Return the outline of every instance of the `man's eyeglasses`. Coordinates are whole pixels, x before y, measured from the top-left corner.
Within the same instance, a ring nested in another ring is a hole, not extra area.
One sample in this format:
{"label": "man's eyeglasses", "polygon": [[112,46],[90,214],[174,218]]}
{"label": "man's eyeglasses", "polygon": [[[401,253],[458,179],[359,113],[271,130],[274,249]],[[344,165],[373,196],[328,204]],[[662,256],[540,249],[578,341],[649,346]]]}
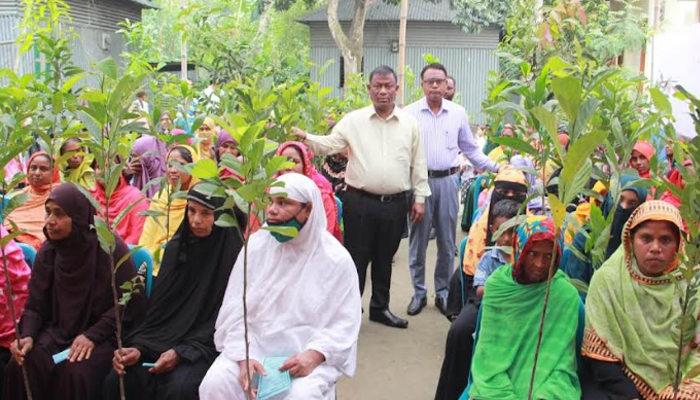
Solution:
{"label": "man's eyeglasses", "polygon": [[446,79],[436,78],[430,78],[432,79],[427,79],[423,80],[423,83],[428,85],[431,86],[434,84],[440,85],[446,82]]}

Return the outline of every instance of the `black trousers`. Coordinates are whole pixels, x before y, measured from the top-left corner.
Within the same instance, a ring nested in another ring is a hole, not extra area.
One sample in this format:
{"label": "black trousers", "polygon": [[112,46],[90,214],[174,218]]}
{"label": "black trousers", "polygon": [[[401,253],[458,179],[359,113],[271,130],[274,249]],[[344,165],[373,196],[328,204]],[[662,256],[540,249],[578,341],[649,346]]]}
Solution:
{"label": "black trousers", "polygon": [[407,221],[409,198],[397,199],[391,202],[383,202],[354,191],[349,190],[345,193],[344,198],[343,216],[345,225],[345,246],[351,255],[358,271],[360,293],[364,292],[368,264],[371,262],[372,294],[370,305],[371,310],[382,311],[388,309],[390,300],[390,289],[392,269],[392,260],[399,246]]}
{"label": "black trousers", "polygon": [[[181,358],[179,364],[170,372],[162,374],[156,374],[148,372],[148,368],[142,366],[141,362],[127,369],[126,374],[124,375],[126,398],[130,400],[195,400],[199,399],[198,389],[211,364],[203,358],[194,362],[190,362]],[[103,391],[103,400],[119,400],[118,377],[117,373],[112,369],[105,379]]]}
{"label": "black trousers", "polygon": [[8,348],[2,347],[0,345],[0,395],[2,394],[2,390],[5,372],[8,364],[11,358],[11,354]]}
{"label": "black trousers", "polygon": [[479,307],[478,302],[473,299],[466,303],[457,318],[452,323],[448,332],[444,359],[435,396],[435,400],[457,400],[464,391],[467,386],[473,352],[474,342],[473,335],[475,331],[478,315]]}

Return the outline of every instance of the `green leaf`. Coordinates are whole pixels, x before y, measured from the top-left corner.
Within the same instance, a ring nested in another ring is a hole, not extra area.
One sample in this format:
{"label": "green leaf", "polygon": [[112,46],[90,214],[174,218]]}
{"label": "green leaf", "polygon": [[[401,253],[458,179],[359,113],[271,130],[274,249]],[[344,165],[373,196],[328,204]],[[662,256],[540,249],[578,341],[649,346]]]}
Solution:
{"label": "green leaf", "polygon": [[588,158],[586,158],[583,165],[576,173],[572,182],[563,181],[563,184],[559,184],[560,190],[560,194],[563,193],[565,194],[562,196],[564,204],[568,204],[572,202],[572,200],[588,186],[592,171],[592,161]]}
{"label": "green leaf", "polygon": [[552,215],[555,225],[557,232],[563,225],[564,220],[566,217],[566,206],[560,201],[558,197],[550,193],[548,196],[548,202],[552,212]]}
{"label": "green leaf", "polygon": [[562,77],[555,77],[552,81],[552,89],[559,104],[568,117],[569,121],[575,121],[577,117],[581,99],[580,100],[582,90],[580,81],[572,76],[566,76]]}
{"label": "green leaf", "polygon": [[116,63],[114,59],[109,57],[99,62],[96,66],[97,70],[104,74],[106,76],[110,78],[115,81],[117,80],[117,67]]}
{"label": "green leaf", "polygon": [[224,228],[233,228],[238,227],[238,223],[237,221],[231,214],[227,213],[224,213],[219,216],[219,218],[215,221],[215,225]]}
{"label": "green leaf", "polygon": [[194,166],[192,170],[192,175],[200,179],[209,179],[217,177],[219,174],[218,166],[214,160],[207,158],[203,158],[198,161]]}
{"label": "green leaf", "polygon": [[14,195],[10,197],[6,205],[2,209],[2,216],[3,220],[14,210],[18,207],[26,202],[30,197],[29,193],[23,192],[19,192]]}
{"label": "green leaf", "polygon": [[670,101],[666,95],[657,87],[653,87],[649,89],[649,90],[653,103],[657,110],[661,111],[668,115],[668,114],[672,114],[672,107]]}
{"label": "green leaf", "polygon": [[70,91],[76,83],[77,83],[86,75],[83,73],[79,74],[74,75],[64,82],[61,88],[61,92],[66,93]]}
{"label": "green leaf", "polygon": [[570,147],[564,162],[564,167],[560,176],[560,186],[572,183],[576,174],[583,166],[586,161],[593,152],[603,141],[607,135],[607,132],[601,130],[597,130],[580,137]]}
{"label": "green leaf", "polygon": [[12,232],[5,235],[0,238],[0,247],[4,248],[10,241],[15,239],[17,237],[25,233],[23,230],[17,229]]}
{"label": "green leaf", "polygon": [[498,144],[514,149],[522,153],[534,156],[538,156],[539,152],[528,143],[521,139],[516,137],[500,136],[502,137],[493,137],[489,139],[497,144]]}
{"label": "green leaf", "polygon": [[108,227],[105,221],[100,218],[95,218],[95,229],[98,236],[98,240],[103,251],[108,254],[112,254],[115,248],[115,238],[113,233]]}
{"label": "green leaf", "polygon": [[591,97],[584,102],[579,108],[578,112],[578,116],[575,121],[572,134],[572,138],[577,138],[585,132],[586,126],[593,115],[598,106],[600,105],[601,101],[595,98]]}
{"label": "green leaf", "polygon": [[[564,150],[561,145],[558,138],[558,128],[556,115],[542,106],[538,106],[531,109],[530,112],[540,123],[544,127],[546,132],[549,136],[551,141],[554,145],[560,158],[564,158]],[[539,152],[535,155],[539,158]]]}

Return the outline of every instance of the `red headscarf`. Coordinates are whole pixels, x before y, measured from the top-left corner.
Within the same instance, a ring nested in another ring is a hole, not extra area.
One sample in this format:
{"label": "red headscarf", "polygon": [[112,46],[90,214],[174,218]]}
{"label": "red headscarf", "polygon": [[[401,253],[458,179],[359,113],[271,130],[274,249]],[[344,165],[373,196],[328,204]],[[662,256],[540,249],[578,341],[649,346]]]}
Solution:
{"label": "red headscarf", "polygon": [[292,147],[298,151],[302,157],[303,170],[303,174],[315,182],[321,193],[324,203],[327,219],[327,228],[329,232],[335,236],[338,240],[342,241],[342,233],[337,219],[338,215],[337,207],[332,186],[325,177],[318,172],[314,166],[312,161],[313,157],[313,153],[304,143],[293,141],[289,141],[282,144],[278,149],[276,155],[281,155],[287,148]]}
{"label": "red headscarf", "polygon": [[[643,141],[638,141],[633,148],[633,151],[637,151],[650,161],[654,155],[655,151],[653,147],[649,142]],[[640,178],[650,178],[650,172],[648,171],[645,173],[640,173]]]}
{"label": "red headscarf", "polygon": [[[149,209],[149,204],[144,195],[135,187],[128,184],[122,175],[119,181],[110,198],[109,207],[109,216],[110,224],[116,219],[121,212],[134,203],[138,203],[121,220],[117,226],[116,230],[120,237],[128,244],[137,245],[139,241],[147,217],[139,214]],[[106,201],[106,195],[104,185],[98,181],[94,189],[93,195],[100,204],[103,213],[105,211]]]}

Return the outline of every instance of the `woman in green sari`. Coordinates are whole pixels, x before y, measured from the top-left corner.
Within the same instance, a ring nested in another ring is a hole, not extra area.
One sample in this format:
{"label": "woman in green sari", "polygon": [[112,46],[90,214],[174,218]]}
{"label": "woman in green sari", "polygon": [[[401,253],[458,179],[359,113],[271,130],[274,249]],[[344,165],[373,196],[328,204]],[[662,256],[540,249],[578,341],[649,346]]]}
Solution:
{"label": "woman in green sari", "polygon": [[[677,254],[683,252],[683,221],[677,208],[663,201],[650,201],[641,205],[630,217],[623,231],[622,245],[601,267],[592,277],[586,303],[586,327],[582,351],[590,378],[582,379],[584,386],[584,399],[596,399],[693,400],[700,399],[700,382],[697,378],[683,379],[677,398],[672,385],[674,381],[679,332],[676,324],[682,314],[675,282],[680,281],[682,287],[686,285],[678,271],[679,261]],[[700,353],[688,348],[683,351],[684,357],[680,372],[684,378],[691,369],[700,367]],[[691,311],[696,317],[699,310],[695,307]]]}
{"label": "woman in green sari", "polygon": [[[501,266],[486,281],[485,292],[481,305],[481,325],[471,370],[473,381],[468,394],[469,398],[476,400],[520,400],[527,399],[550,266],[558,269],[561,250],[561,245],[552,220],[541,216],[530,216],[518,229],[514,238],[512,263]],[[549,300],[532,395],[532,399],[561,400],[580,399],[581,393],[577,372],[576,349],[576,334],[578,326],[579,298],[576,290],[563,272],[557,270],[553,273]]]}

